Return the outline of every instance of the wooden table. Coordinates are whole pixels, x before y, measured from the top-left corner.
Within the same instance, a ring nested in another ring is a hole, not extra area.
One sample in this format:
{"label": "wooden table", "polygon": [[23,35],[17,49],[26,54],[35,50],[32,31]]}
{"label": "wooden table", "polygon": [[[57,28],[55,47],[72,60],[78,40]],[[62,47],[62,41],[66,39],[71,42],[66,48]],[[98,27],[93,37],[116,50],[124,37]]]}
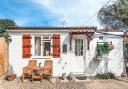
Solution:
{"label": "wooden table", "polygon": [[37,67],[33,69],[32,74],[32,82],[34,79],[38,79],[41,80],[43,77],[43,67]]}

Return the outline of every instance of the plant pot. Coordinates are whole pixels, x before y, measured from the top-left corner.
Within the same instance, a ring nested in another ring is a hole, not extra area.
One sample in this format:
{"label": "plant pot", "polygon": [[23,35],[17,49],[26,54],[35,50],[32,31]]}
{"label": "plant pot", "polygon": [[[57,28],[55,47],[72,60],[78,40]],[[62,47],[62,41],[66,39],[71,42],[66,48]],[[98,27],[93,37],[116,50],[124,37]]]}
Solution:
{"label": "plant pot", "polygon": [[16,77],[16,75],[12,74],[10,74],[6,76],[6,79],[9,81],[11,81],[15,79]]}
{"label": "plant pot", "polygon": [[124,42],[128,43],[128,37],[124,37],[123,40]]}
{"label": "plant pot", "polygon": [[96,60],[102,60],[102,57],[100,56],[96,56]]}
{"label": "plant pot", "polygon": [[109,44],[109,48],[110,50],[114,49],[114,46],[111,44]]}
{"label": "plant pot", "polygon": [[125,61],[125,66],[128,67],[128,61]]}
{"label": "plant pot", "polygon": [[103,59],[99,57],[100,58],[96,58],[96,60],[100,60],[99,61]]}

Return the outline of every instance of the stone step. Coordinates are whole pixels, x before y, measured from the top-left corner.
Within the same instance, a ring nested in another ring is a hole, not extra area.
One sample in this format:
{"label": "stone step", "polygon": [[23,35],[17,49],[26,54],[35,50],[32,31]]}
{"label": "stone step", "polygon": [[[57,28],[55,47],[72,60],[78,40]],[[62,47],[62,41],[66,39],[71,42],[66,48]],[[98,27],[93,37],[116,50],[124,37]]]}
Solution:
{"label": "stone step", "polygon": [[73,74],[73,76],[78,77],[82,76],[86,76],[86,74]]}

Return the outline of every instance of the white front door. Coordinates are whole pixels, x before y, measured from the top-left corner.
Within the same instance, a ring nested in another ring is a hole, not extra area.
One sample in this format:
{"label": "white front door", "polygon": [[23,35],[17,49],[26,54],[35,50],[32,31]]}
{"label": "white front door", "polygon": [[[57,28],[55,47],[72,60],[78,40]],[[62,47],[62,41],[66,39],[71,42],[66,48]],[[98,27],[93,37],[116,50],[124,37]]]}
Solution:
{"label": "white front door", "polygon": [[84,45],[85,47],[84,43],[84,39],[82,38],[78,39],[78,38],[74,40],[74,51],[75,55],[74,60],[74,73],[79,74],[84,73],[84,49],[85,49]]}

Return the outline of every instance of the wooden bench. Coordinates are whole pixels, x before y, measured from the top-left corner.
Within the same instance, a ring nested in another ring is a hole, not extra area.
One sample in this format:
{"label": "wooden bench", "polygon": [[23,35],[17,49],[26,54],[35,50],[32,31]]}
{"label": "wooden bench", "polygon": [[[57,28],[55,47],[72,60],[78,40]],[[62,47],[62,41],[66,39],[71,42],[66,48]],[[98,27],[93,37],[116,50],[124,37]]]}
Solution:
{"label": "wooden bench", "polygon": [[53,72],[53,61],[51,60],[47,60],[44,62],[44,66],[42,67],[37,67],[37,61],[35,60],[30,60],[28,64],[29,65],[23,68],[23,73],[21,78],[22,82],[24,78],[28,78],[32,80],[31,81],[35,80],[36,79],[40,79],[41,80],[43,78],[48,78],[50,81],[51,76],[52,78]]}

